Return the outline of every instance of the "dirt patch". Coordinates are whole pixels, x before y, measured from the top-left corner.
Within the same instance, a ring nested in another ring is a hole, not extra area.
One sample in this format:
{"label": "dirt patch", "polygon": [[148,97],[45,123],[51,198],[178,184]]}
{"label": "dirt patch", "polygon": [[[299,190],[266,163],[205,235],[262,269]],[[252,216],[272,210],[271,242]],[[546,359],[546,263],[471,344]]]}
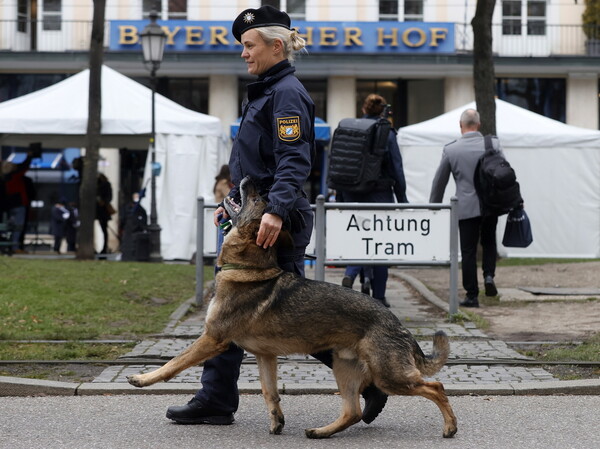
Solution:
{"label": "dirt patch", "polygon": [[[470,310],[484,318],[489,324],[489,328],[484,330],[490,336],[506,341],[576,341],[584,340],[600,330],[600,298],[578,301],[570,301],[530,302],[522,301],[506,303],[480,296],[480,308]],[[550,264],[529,266],[497,267],[495,280],[498,288],[539,287],[553,287],[572,288],[591,287],[600,288],[600,262],[586,262],[580,263]],[[406,268],[406,273],[418,279],[439,297],[447,301],[449,297],[449,270],[445,268]],[[459,298],[464,298],[465,291],[459,287]],[[459,273],[459,286],[461,282]]]}

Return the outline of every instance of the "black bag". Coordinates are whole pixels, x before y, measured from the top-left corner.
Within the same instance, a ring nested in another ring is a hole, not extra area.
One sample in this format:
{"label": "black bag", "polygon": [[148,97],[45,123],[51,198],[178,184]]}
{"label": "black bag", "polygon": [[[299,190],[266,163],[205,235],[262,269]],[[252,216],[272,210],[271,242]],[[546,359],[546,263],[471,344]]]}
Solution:
{"label": "black bag", "polygon": [[384,113],[382,117],[375,119],[365,118],[357,119],[349,118],[341,120],[334,133],[330,148],[327,185],[332,189],[357,193],[367,193],[392,187],[395,181],[384,172],[386,164],[384,160],[388,154],[387,143],[391,128],[391,124]]}
{"label": "black bag", "polygon": [[524,209],[518,208],[510,211],[507,217],[506,225],[502,243],[506,247],[524,248],[529,246],[533,240],[530,221]]}
{"label": "black bag", "polygon": [[480,158],[476,167],[474,175],[474,185],[481,203],[482,214],[487,216],[494,215],[499,216],[507,213],[512,209],[519,207],[523,202],[520,192],[520,188],[516,178],[515,172],[508,162],[499,151],[494,150],[492,143],[491,136],[484,136],[485,148],[485,152]]}

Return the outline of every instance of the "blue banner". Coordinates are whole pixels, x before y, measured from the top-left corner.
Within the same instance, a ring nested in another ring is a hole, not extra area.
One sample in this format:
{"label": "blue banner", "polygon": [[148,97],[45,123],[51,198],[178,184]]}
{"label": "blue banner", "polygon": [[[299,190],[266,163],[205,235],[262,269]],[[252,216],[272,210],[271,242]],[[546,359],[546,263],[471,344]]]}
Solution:
{"label": "blue banner", "polygon": [[[455,52],[454,23],[437,22],[316,22],[294,21],[294,26],[306,41],[309,53],[364,54],[409,54],[416,53],[451,54]],[[185,52],[241,52],[242,47],[231,34],[231,21],[194,21],[172,20],[159,23],[167,35],[166,51]],[[141,51],[140,34],[149,21],[110,21],[110,50],[119,51]]]}

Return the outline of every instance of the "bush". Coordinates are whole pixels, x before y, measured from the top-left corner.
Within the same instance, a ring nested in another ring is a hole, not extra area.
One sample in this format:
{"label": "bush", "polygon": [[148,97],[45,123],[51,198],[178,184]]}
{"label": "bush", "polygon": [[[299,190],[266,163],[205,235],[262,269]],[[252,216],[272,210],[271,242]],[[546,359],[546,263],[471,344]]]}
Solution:
{"label": "bush", "polygon": [[586,7],[582,16],[582,20],[584,32],[588,39],[600,39],[600,0],[585,0]]}

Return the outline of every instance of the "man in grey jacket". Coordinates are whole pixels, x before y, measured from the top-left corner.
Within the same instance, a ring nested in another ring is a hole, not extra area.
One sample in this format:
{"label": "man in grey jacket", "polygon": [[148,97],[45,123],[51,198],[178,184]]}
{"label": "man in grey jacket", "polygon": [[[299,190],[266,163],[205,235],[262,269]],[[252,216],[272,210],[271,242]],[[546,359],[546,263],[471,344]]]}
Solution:
{"label": "man in grey jacket", "polygon": [[[497,291],[494,281],[496,262],[496,236],[497,216],[483,216],[481,210],[479,199],[474,184],[474,173],[479,159],[485,151],[484,136],[479,132],[480,122],[479,113],[473,109],[467,109],[461,115],[459,124],[462,136],[444,147],[441,161],[434,178],[430,198],[431,203],[441,203],[451,172],[456,184],[456,194],[458,201],[458,210],[460,243],[462,258],[462,276],[463,286],[466,292],[466,299],[459,304],[464,307],[479,307],[478,296],[479,292],[477,276],[477,244],[480,239],[483,251],[482,264],[486,296],[497,296]],[[502,151],[498,139],[493,137],[492,144],[497,151]]]}

